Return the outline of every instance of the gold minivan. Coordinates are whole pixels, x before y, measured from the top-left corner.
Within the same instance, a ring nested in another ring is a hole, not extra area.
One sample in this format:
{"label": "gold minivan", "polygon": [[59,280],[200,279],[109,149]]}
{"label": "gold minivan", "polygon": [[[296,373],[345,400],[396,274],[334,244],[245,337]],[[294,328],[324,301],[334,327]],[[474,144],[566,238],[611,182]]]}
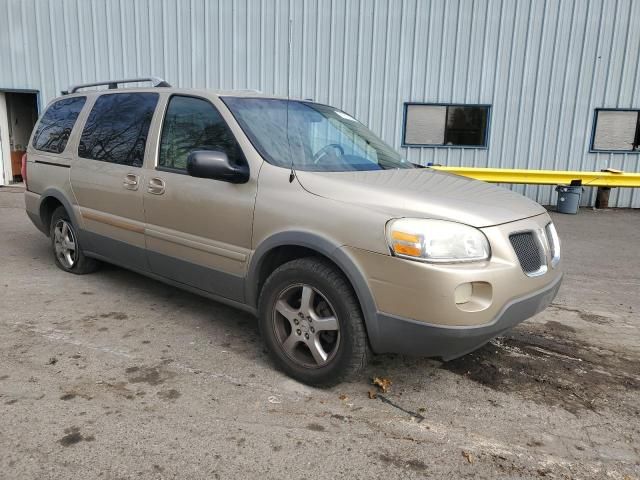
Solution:
{"label": "gold minivan", "polygon": [[[560,241],[546,209],[519,194],[488,184],[411,164],[349,114],[325,104],[262,95],[255,92],[220,92],[174,88],[152,77],[153,88],[116,88],[129,80],[71,87],[68,93],[51,102],[35,127],[24,163],[26,214],[50,238],[56,264],[68,273],[83,274],[93,271],[102,260],[257,314],[261,333],[275,364],[295,379],[314,385],[334,384],[359,373],[371,353],[397,352],[453,359],[473,350],[545,308],[555,296],[561,282]],[[106,84],[110,89],[85,89]]]}

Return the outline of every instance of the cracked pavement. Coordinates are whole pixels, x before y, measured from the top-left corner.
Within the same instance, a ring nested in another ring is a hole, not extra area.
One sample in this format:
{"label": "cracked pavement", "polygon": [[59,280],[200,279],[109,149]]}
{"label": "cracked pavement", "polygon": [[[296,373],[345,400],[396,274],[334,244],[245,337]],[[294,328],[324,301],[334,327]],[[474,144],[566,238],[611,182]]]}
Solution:
{"label": "cracked pavement", "polygon": [[[110,265],[86,277],[66,274],[55,267],[48,240],[26,219],[20,188],[1,188],[0,193],[0,465],[3,478],[37,479],[206,478],[595,478],[639,479],[640,467],[640,256],[634,246],[640,236],[640,210],[581,211],[577,216],[552,214],[563,240],[565,281],[553,306],[477,352],[449,363],[394,355],[376,356],[360,380],[325,390],[307,388],[275,370],[264,352],[254,319],[247,314]],[[368,398],[373,376],[387,377],[393,382],[389,392]]]}

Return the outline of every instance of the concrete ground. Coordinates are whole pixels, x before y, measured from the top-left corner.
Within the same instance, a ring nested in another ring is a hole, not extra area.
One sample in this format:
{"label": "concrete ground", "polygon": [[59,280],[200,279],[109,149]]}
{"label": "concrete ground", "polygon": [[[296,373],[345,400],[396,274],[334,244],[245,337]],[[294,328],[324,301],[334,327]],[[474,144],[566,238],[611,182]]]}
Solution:
{"label": "concrete ground", "polygon": [[[553,215],[563,240],[566,279],[552,307],[475,353],[449,363],[398,356],[377,356],[360,380],[327,390],[310,389],[277,372],[266,356],[252,316],[109,265],[93,275],[73,276],[55,268],[47,239],[31,225],[24,212],[21,191],[0,188],[0,477],[9,479],[232,478],[583,478],[640,479],[640,211],[581,211],[578,216]],[[369,399],[373,376],[385,376],[393,382],[389,393]]]}

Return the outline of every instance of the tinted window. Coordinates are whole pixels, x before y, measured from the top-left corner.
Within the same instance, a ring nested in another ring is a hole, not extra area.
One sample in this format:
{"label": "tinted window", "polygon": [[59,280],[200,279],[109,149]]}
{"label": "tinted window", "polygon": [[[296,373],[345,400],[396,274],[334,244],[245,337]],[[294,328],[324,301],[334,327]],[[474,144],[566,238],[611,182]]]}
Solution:
{"label": "tinted window", "polygon": [[78,153],[80,157],[114,163],[138,167],[142,166],[149,128],[158,98],[158,94],[152,93],[123,93],[121,94],[106,94],[99,97],[92,109],[84,128],[79,145]]}
{"label": "tinted window", "polygon": [[162,132],[158,165],[161,167],[185,170],[189,153],[196,150],[215,150],[225,152],[231,162],[238,164],[245,162],[241,150],[228,126],[215,107],[209,102],[203,99],[183,96],[173,96],[170,100],[165,117]]}
{"label": "tinted window", "polygon": [[86,97],[74,97],[56,101],[47,110],[41,119],[33,139],[33,147],[39,150],[54,153],[60,153],[64,151],[69,137],[78,116],[86,100]]}
{"label": "tinted window", "polygon": [[411,146],[461,146],[482,147],[486,146],[487,135],[489,106],[406,104],[405,121],[404,145]]}

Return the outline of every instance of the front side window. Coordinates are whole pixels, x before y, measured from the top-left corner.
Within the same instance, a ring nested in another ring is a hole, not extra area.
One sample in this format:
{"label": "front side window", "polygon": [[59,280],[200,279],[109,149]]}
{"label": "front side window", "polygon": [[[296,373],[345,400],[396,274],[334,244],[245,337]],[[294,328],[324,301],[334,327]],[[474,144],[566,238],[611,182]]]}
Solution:
{"label": "front side window", "polygon": [[105,94],[99,97],[92,109],[81,136],[77,155],[84,158],[137,167],[141,167],[143,163],[147,137],[150,125],[159,96],[155,93],[122,93],[118,94]]}
{"label": "front side window", "polygon": [[598,109],[595,112],[593,137],[591,147],[591,151],[624,152],[635,152],[640,151],[640,110]]}
{"label": "front side window", "polygon": [[332,107],[310,102],[264,98],[226,97],[223,100],[260,154],[270,163],[287,168],[292,166],[300,170],[323,171],[348,171],[410,168],[414,167],[362,124],[347,114]]}
{"label": "front side window", "polygon": [[32,144],[35,149],[42,151],[59,154],[65,150],[67,142],[78,116],[86,101],[86,97],[75,97],[58,100],[51,105],[44,114],[39,122],[38,127],[34,135]]}
{"label": "front side window", "polygon": [[410,147],[414,146],[487,147],[487,141],[489,106],[483,105],[447,105],[425,104],[405,104],[405,119],[403,145]]}
{"label": "front side window", "polygon": [[158,167],[170,169],[186,170],[187,158],[191,152],[199,150],[212,150],[224,152],[232,163],[239,164],[244,163],[244,157],[238,144],[228,126],[218,111],[209,101],[200,98],[176,95],[171,97],[166,112],[161,135]]}

